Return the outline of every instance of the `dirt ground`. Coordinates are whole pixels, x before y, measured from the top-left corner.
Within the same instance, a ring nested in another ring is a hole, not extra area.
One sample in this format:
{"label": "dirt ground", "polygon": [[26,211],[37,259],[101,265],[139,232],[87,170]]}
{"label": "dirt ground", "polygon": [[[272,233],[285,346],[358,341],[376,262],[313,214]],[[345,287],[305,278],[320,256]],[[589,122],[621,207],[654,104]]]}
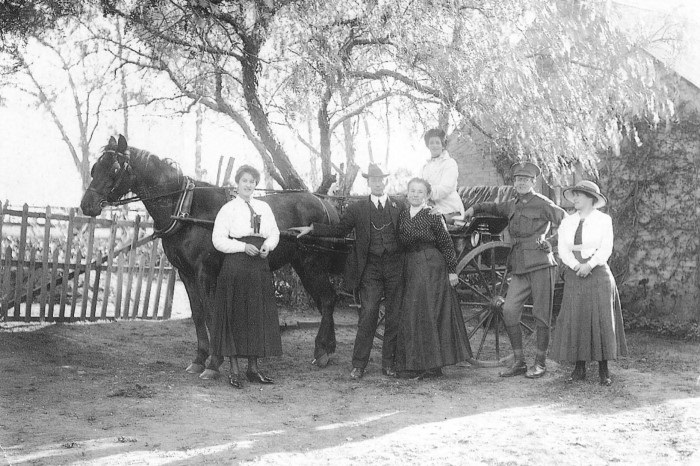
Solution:
{"label": "dirt ground", "polygon": [[[498,378],[498,369],[451,367],[441,379],[417,381],[390,379],[380,375],[376,349],[364,380],[348,379],[353,338],[353,309],[339,312],[338,350],[327,369],[318,369],[310,364],[316,330],[309,324],[283,331],[284,356],[261,365],[277,382],[271,386],[247,385],[242,391],[229,387],[224,380],[204,381],[184,371],[195,350],[195,332],[190,320],[57,325],[2,324],[0,332],[0,464],[369,464],[700,464],[700,345],[660,339],[641,334],[627,335],[632,357],[611,364],[615,384],[608,388],[597,385],[597,367],[590,367],[588,381],[569,385],[563,381],[572,368],[549,362],[549,373],[541,380]],[[301,315],[299,321],[313,320],[311,315]],[[287,320],[296,316],[287,311]]]}

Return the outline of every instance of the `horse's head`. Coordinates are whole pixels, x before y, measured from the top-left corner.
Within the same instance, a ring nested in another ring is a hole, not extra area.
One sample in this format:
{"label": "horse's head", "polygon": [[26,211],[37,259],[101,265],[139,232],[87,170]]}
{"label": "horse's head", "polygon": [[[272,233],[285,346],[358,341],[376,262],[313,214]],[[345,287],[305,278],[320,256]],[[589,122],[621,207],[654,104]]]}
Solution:
{"label": "horse's head", "polygon": [[120,134],[117,142],[114,137],[110,137],[108,144],[104,147],[101,155],[93,166],[91,171],[92,181],[84,194],[80,205],[84,214],[95,217],[100,214],[103,208],[107,203],[116,201],[133,189],[134,177],[131,165],[131,160],[126,138]]}

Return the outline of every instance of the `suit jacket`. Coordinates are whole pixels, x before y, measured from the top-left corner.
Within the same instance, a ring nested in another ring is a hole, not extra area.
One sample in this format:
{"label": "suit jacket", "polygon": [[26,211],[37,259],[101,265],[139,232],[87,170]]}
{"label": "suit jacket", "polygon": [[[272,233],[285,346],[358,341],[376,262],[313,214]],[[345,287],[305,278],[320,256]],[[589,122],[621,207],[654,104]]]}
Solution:
{"label": "suit jacket", "polygon": [[[358,287],[367,262],[367,258],[369,254],[371,231],[370,213],[372,205],[369,195],[365,198],[360,200],[349,206],[341,218],[339,224],[331,225],[314,222],[312,235],[319,236],[344,237],[355,230],[355,241],[354,246],[347,259],[345,270],[345,287],[353,291]],[[389,209],[396,238],[398,243],[399,235],[398,227],[400,213],[407,208],[405,204],[390,197],[386,207]]]}

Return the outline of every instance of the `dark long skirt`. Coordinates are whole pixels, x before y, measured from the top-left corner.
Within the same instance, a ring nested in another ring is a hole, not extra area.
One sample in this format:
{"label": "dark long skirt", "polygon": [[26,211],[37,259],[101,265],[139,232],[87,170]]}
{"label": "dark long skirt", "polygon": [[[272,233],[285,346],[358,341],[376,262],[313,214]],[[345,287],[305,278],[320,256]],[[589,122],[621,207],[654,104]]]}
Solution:
{"label": "dark long skirt", "polygon": [[571,362],[580,361],[590,361],[613,360],[627,355],[627,348],[619,296],[614,277],[607,265],[595,267],[589,276],[584,278],[576,276],[576,272],[567,267],[564,276],[565,282],[561,310],[557,320],[554,332],[553,345],[550,355],[552,359]]}
{"label": "dark long skirt", "polygon": [[[218,277],[215,298],[215,311],[211,336],[212,354],[233,357],[263,357],[278,356],[282,354],[278,315],[275,301],[273,280],[267,259],[256,256],[250,256],[245,253],[226,254]],[[243,237],[241,241],[260,247],[265,239],[258,237]]]}
{"label": "dark long skirt", "polygon": [[456,291],[449,284],[447,267],[443,256],[436,248],[428,246],[418,251],[406,253],[404,272],[404,293],[400,310],[400,318],[396,358],[397,369],[416,371],[433,369],[455,364],[472,356]]}

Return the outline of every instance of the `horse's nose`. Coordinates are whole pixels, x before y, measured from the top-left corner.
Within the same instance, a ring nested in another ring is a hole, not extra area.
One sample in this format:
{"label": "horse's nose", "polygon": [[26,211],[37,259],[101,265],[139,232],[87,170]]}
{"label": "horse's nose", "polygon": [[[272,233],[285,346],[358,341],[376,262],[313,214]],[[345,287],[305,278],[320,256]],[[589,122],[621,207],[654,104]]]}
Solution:
{"label": "horse's nose", "polygon": [[80,204],[80,208],[83,214],[88,216],[95,217],[101,213],[102,208],[99,197],[92,191],[86,191],[82,199]]}

